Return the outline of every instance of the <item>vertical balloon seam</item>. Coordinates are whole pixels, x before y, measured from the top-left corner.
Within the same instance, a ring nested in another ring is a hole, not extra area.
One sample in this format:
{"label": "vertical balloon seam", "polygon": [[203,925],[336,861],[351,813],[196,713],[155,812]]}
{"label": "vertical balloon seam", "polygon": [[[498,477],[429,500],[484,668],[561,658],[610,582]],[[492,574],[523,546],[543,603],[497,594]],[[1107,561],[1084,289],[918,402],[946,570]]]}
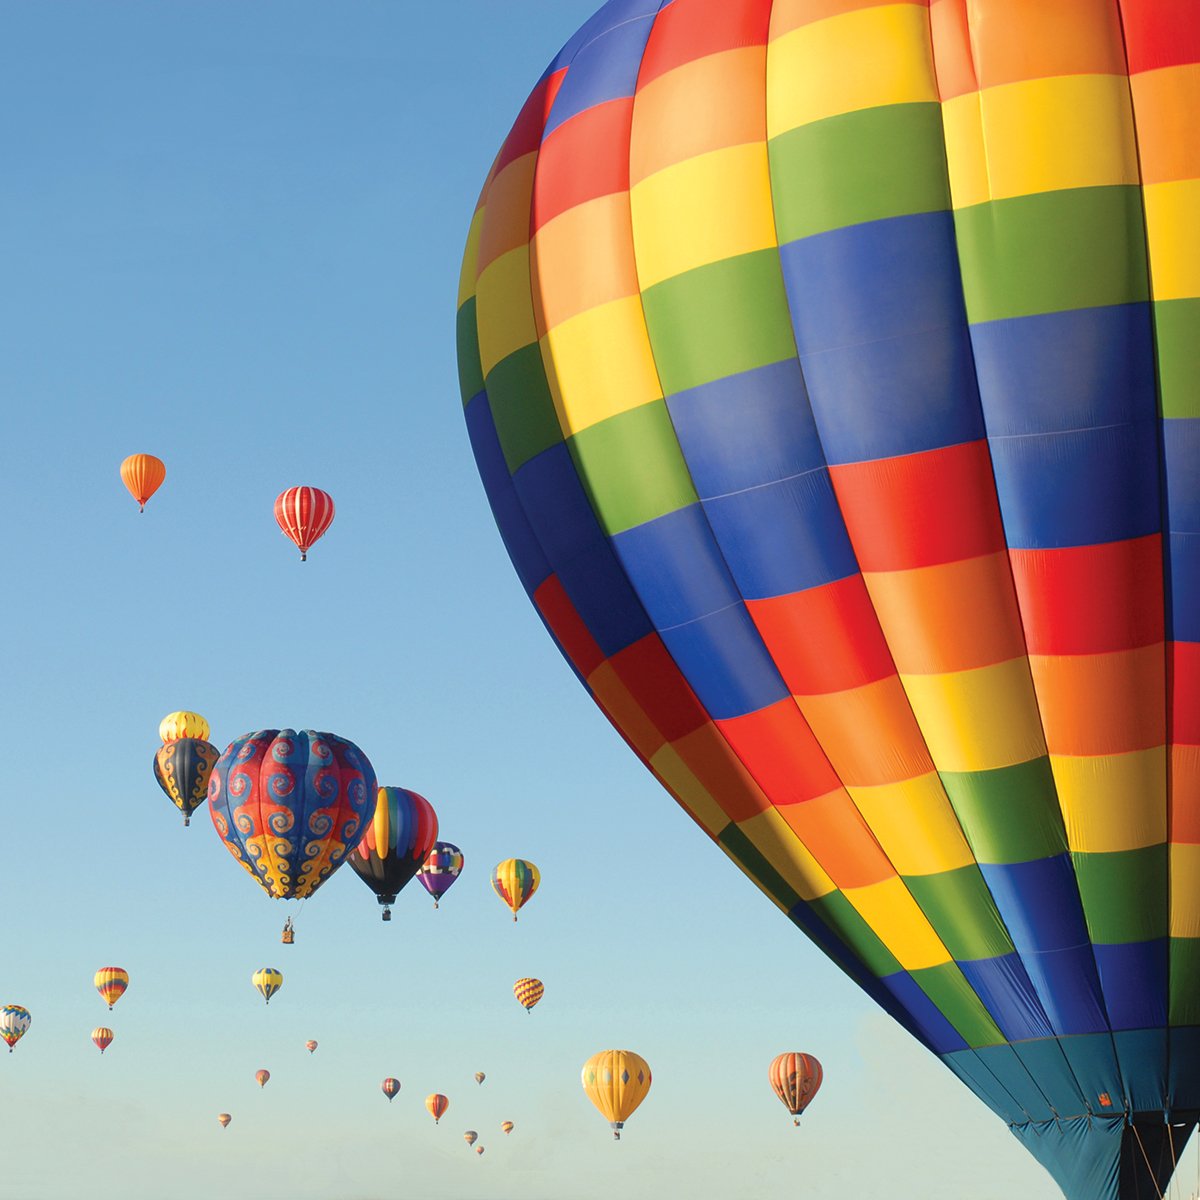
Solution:
{"label": "vertical balloon seam", "polygon": [[[893,878],[899,881],[904,890],[908,892],[913,906],[913,915],[930,925],[930,929],[938,943],[940,951],[944,958],[945,965],[951,966],[954,971],[961,974],[960,970],[948,948],[933,929],[928,917],[913,895],[907,883],[900,875],[886,854],[879,845],[873,830],[864,822],[863,831],[869,840],[874,844],[888,864],[892,871]],[[741,595],[741,590],[730,570],[723,550],[708,520],[708,514],[703,502],[697,496],[695,508],[698,514],[705,522],[712,548],[723,563],[732,583],[740,598],[743,607],[745,603],[745,597]],[[742,766],[764,792],[775,808],[773,799],[761,780],[756,778],[754,766],[746,761],[733,745],[728,742],[723,730],[718,726],[719,733],[729,747],[729,753],[736,760],[741,762]],[[633,576],[628,564],[623,559],[621,549],[615,543],[615,539],[612,534],[608,534],[616,555],[627,575],[630,583],[636,593],[640,593],[639,585]],[[755,643],[761,651],[761,656],[765,664],[769,664],[770,670],[778,677],[778,668],[773,656],[756,632],[753,636],[757,639]],[[663,397],[663,405],[667,423],[670,428],[674,428],[662,375],[656,364],[655,369],[658,376],[659,390]],[[650,323],[643,307],[642,318],[646,328],[651,357],[656,359],[655,350],[655,341]],[[676,435],[674,445],[675,449],[679,454],[684,473],[695,491],[694,482],[691,482],[691,472]],[[588,472],[586,464],[580,456],[573,455],[576,469],[581,478],[581,482],[588,483]],[[635,247],[634,254],[634,264],[638,279],[640,290],[637,298],[640,305],[644,299],[644,286],[642,285],[639,259]],[[552,358],[547,354],[543,353],[544,365],[548,375],[553,375],[555,371],[555,364]],[[826,756],[823,747],[820,751],[824,760],[829,766],[832,773],[839,778],[839,786],[844,789],[844,784],[840,779],[840,774]],[[989,1024],[993,1020],[987,1006],[982,997],[975,993],[976,1001],[981,1011],[988,1014]],[[808,728],[806,719],[793,697],[792,704],[797,710],[796,717]],[[632,123],[636,124],[637,116],[637,103],[638,93],[637,86],[635,86]],[[780,676],[778,680],[779,686],[784,695],[790,696],[790,691]],[[594,495],[592,487],[588,486],[585,489],[595,511]],[[635,233],[635,246],[637,222],[632,211],[630,215],[631,228]],[[809,854],[815,856],[820,863],[820,857],[815,855],[813,849],[805,844],[802,838],[798,838]],[[628,202],[632,205],[633,180],[631,171],[630,189],[627,195]],[[762,44],[762,50],[764,58],[764,75],[765,73],[766,45],[765,39]],[[567,428],[563,428],[564,439],[568,438],[573,431]],[[999,1037],[1003,1036],[993,1023],[994,1036]],[[603,527],[604,523],[599,512],[595,512],[596,517]],[[670,648],[665,651],[671,658],[675,657]],[[974,991],[964,977],[963,981],[970,990]],[[630,147],[633,145],[634,136],[631,132],[630,139]],[[657,633],[657,627],[651,617],[651,623]],[[549,120],[553,123],[553,111]],[[879,937],[879,931],[874,929],[875,934]],[[921,980],[915,980],[920,987]],[[765,149],[765,131],[764,133],[764,151]],[[536,284],[532,284],[536,293]],[[764,40],[767,31],[764,29]],[[822,867],[828,870],[822,862]],[[562,390],[561,383],[558,390]],[[639,85],[640,83],[640,70],[639,72]],[[649,36],[653,36],[653,32]],[[889,950],[893,948],[889,946]]]}
{"label": "vertical balloon seam", "polygon": [[[1054,716],[1053,707],[1049,711],[1044,707],[1048,701],[1053,702],[1053,696],[1046,697],[1044,681],[1038,678],[1034,669],[1034,683],[1035,695],[1043,725],[1046,730],[1047,752],[1052,772],[1056,798],[1065,823],[1070,814],[1067,795],[1062,789],[1063,781],[1061,759],[1055,757],[1055,740],[1052,731],[1046,725],[1047,716]],[[1095,911],[1096,899],[1094,889],[1089,897],[1084,888],[1084,881],[1081,871],[1080,847],[1075,839],[1079,833],[1087,834],[1085,829],[1081,828],[1070,839],[1069,847],[1071,864],[1077,887],[1080,891],[1084,912],[1088,925],[1089,941],[1092,947],[1092,956],[1100,969],[1099,949],[1107,940],[1096,926],[1097,915]],[[1120,1023],[1114,1014],[1109,1011],[1112,985],[1111,978],[1106,988],[1102,971],[1100,975],[1101,1000],[1105,1007],[1107,1025],[1127,1110],[1138,1106],[1132,1090],[1132,1082],[1124,1078],[1126,1066],[1116,1040],[1116,1030],[1129,1027]],[[1019,608],[1031,659],[1031,671],[1035,668],[1032,656],[1036,648],[1032,639],[1041,633],[1043,642],[1045,630],[1039,630],[1036,624],[1031,631],[1026,621],[1030,614],[1026,611],[1029,600],[1022,592],[1014,576],[1014,587],[1017,591]],[[997,475],[997,496],[1000,503],[1001,515],[1005,530],[1006,544],[1010,542],[1009,506],[1006,502],[1005,490],[1002,482]],[[982,335],[980,321],[976,320],[969,325],[973,346],[977,346]],[[1111,256],[1129,263],[1130,246],[1127,240],[1121,240],[1119,253]],[[1071,539],[1069,544],[1093,548],[1099,539],[1094,535],[1085,539]],[[990,414],[986,387],[980,379],[981,402],[984,406],[985,422]],[[989,422],[989,450],[996,450],[999,431],[992,429]],[[1004,196],[994,197],[989,189],[986,199],[989,204],[1004,202]],[[1110,533],[1101,541],[1101,545],[1114,543]],[[1122,749],[1108,748],[1108,753],[1123,753]],[[1054,646],[1043,651],[1052,655],[1056,652]],[[1026,553],[1036,554],[1038,543],[1034,542],[1035,549]],[[1136,898],[1139,902],[1147,900],[1143,894]],[[1126,73],[1124,87],[1128,88],[1128,77]],[[1103,758],[1089,762],[1104,762]],[[964,268],[964,287],[967,278]],[[1070,463],[1062,465],[1069,470]],[[1010,547],[1010,564],[1012,561],[1012,551]],[[1020,545],[1020,539],[1012,539]],[[993,467],[995,471],[995,460],[993,456]],[[1072,308],[1079,308],[1077,303]],[[1080,814],[1076,813],[1076,821]]]}
{"label": "vertical balloon seam", "polygon": [[[312,809],[306,804],[303,812],[302,839],[297,846],[303,856],[305,843],[313,836],[310,823],[318,807],[330,808],[331,833],[337,835],[319,839],[319,853],[296,871],[296,878],[305,880],[303,889],[297,888],[297,898],[305,898],[329,875],[355,845],[366,821],[359,822],[353,834],[343,842],[343,832],[355,815],[349,801],[354,764],[346,762],[346,742],[333,735],[306,731],[310,749],[306,772],[312,772],[314,786],[304,788],[305,795],[311,798]],[[334,797],[326,804],[315,784],[315,778],[326,771],[337,787]],[[310,752],[313,744],[325,746],[329,758],[325,763]],[[367,807],[367,821],[374,816],[374,807]],[[340,850],[341,857],[334,859]]]}
{"label": "vertical balloon seam", "polygon": [[[832,942],[817,942],[818,948],[828,956],[834,958],[845,972],[917,1039],[929,1046],[927,1036],[915,1022],[910,1014],[879,982],[859,948],[847,941],[840,931],[788,884],[787,890],[793,901],[790,907],[785,909],[810,940],[815,940],[809,929],[796,920],[796,913],[801,910],[817,921],[820,928],[827,930]],[[536,609],[564,656],[604,712],[605,708],[573,662],[531,591]],[[531,534],[544,555],[545,551],[525,503],[516,491],[510,474],[508,484]],[[687,811],[691,808],[653,765],[634,747],[642,759],[663,785]],[[760,873],[749,876],[777,906],[784,907],[777,895],[772,892],[768,881],[762,878]],[[491,184],[500,172],[494,164],[492,179],[482,199],[480,209],[485,223],[489,207]],[[710,833],[727,856],[738,863],[740,857],[734,848],[717,837],[715,833]],[[485,378],[479,395],[487,402],[489,412],[491,403],[490,389]],[[620,734],[628,742],[628,737],[611,715],[606,713]],[[724,812],[723,818],[728,822],[726,829],[737,829],[736,823]],[[495,164],[501,163],[505,151],[503,146]],[[546,578],[556,576],[552,567]],[[465,396],[468,407],[471,397]],[[468,254],[473,249],[469,243]]]}

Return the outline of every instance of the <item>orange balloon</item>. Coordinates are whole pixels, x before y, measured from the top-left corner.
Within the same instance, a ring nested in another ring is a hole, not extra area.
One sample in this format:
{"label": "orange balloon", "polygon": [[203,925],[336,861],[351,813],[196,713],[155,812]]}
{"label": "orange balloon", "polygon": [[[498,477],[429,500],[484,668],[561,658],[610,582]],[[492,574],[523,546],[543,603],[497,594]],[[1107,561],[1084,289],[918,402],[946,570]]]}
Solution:
{"label": "orange balloon", "polygon": [[796,1052],[789,1052],[777,1056],[769,1066],[770,1083],[777,1096],[793,1116],[795,1126],[800,1124],[799,1118],[819,1090],[823,1079],[823,1072],[820,1062],[812,1055]]}
{"label": "orange balloon", "polygon": [[164,463],[155,456],[146,454],[135,454],[126,458],[121,464],[120,473],[123,482],[140,507],[140,511],[144,511],[144,505],[159,488],[165,479],[166,471]]}

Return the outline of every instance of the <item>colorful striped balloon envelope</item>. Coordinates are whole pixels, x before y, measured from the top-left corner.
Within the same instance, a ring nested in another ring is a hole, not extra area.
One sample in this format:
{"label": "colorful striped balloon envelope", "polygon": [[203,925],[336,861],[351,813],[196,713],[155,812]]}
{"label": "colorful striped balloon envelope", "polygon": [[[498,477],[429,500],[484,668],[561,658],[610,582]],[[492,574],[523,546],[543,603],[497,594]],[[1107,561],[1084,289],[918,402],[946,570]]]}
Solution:
{"label": "colorful striped balloon envelope", "polygon": [[711,837],[804,932],[1001,1117],[1075,1200],[1160,1194],[1200,1105],[1200,21],[1186,0],[612,0],[569,42],[536,85],[490,171],[470,231],[459,299],[459,363],[467,426],[496,520],[522,583],[576,674],[634,751]]}

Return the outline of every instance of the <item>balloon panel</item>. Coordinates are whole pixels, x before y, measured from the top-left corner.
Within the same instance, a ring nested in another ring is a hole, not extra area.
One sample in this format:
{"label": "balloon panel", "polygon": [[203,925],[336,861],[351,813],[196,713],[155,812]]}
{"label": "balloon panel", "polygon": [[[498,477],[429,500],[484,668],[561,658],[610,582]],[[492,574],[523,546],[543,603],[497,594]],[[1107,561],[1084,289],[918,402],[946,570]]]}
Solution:
{"label": "balloon panel", "polygon": [[1197,29],[1180,5],[1096,6],[939,5],[858,4],[839,12],[765,0],[614,0],[554,60],[503,145],[471,226],[459,299],[460,372],[468,431],[495,516],[520,578],[582,683],[679,802],[784,912],[1018,1131],[1032,1127],[1063,1148],[1051,1169],[1070,1187],[1068,1137],[1053,1118],[1099,1113],[1106,1093],[1127,1113],[1200,1107],[1200,808],[1200,360],[1200,276],[1182,247],[1200,212],[1194,115],[1184,89],[1200,59]]}

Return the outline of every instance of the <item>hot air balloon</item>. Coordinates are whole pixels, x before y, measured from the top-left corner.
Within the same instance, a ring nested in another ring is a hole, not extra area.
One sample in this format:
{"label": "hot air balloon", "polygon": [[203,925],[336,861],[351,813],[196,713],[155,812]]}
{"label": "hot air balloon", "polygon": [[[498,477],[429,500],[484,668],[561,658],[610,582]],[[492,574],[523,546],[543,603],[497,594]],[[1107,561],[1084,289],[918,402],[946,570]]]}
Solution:
{"label": "hot air balloon", "polygon": [[116,1003],[123,995],[127,989],[129,981],[128,972],[119,967],[108,966],[100,969],[95,973],[93,981],[98,993],[111,1011]]}
{"label": "hot air balloon", "polygon": [[218,1122],[223,1129],[228,1127],[232,1119],[231,1115],[227,1113],[220,1113],[217,1117]]}
{"label": "hot air balloon", "polygon": [[110,1028],[104,1027],[96,1027],[91,1034],[91,1039],[103,1055],[104,1052],[114,1039],[114,1033]]}
{"label": "hot air balloon", "polygon": [[475,1080],[480,1086],[486,1078],[485,1072],[476,1072],[474,1075]]}
{"label": "hot air balloon", "polygon": [[154,774],[162,790],[183,815],[185,827],[190,824],[190,816],[205,800],[212,772],[220,756],[220,751],[209,742],[194,738],[179,738],[166,743],[155,753]]}
{"label": "hot air balloon", "polygon": [[28,1010],[18,1005],[5,1005],[0,1010],[0,1036],[8,1046],[10,1054],[16,1044],[27,1032],[31,1023],[31,1016]]}
{"label": "hot air balloon", "polygon": [[326,531],[334,519],[335,509],[332,497],[322,490],[306,486],[288,488],[276,498],[274,509],[275,517],[283,533],[301,550],[301,562],[306,561],[307,551]]}
{"label": "hot air balloon", "polygon": [[485,1152],[485,1148],[483,1145],[479,1145],[475,1147],[475,1151],[477,1155],[481,1155]]}
{"label": "hot air balloon", "polygon": [[636,753],[725,853],[830,957],[1012,1127],[1073,1200],[1160,1195],[1200,1106],[1200,444],[1197,410],[1200,289],[1192,238],[1200,223],[1194,79],[1200,42],[1193,6],[1168,0],[1119,5],[972,3],[803,5],[776,0],[614,0],[586,24],[540,80],[495,162],[473,221],[459,295],[459,358],[467,425],[494,514],[523,585],[581,681]]}
{"label": "hot air balloon", "polygon": [[235,739],[220,757],[209,781],[209,810],[218,833],[232,854],[272,898],[302,899],[314,893],[337,868],[358,841],[376,799],[375,773],[367,757],[353,743],[330,733],[264,730]]}
{"label": "hot air balloon", "polygon": [[381,1089],[390,1102],[400,1090],[401,1086],[400,1081],[392,1077],[382,1080]]}
{"label": "hot air balloon", "polygon": [[506,1135],[511,1133],[514,1127],[514,1122],[505,1120],[501,1125],[501,1129]]}
{"label": "hot air balloon", "polygon": [[591,1102],[610,1123],[615,1140],[620,1140],[620,1133],[626,1121],[645,1099],[652,1082],[651,1071],[645,1060],[630,1050],[607,1050],[593,1055],[583,1066],[581,1075],[583,1088]]}
{"label": "hot air balloon", "polygon": [[208,721],[201,715],[191,711],[181,710],[170,713],[161,720],[159,727],[159,734],[161,742],[166,743],[183,738],[191,738],[207,741],[211,733]]}
{"label": "hot air balloon", "polygon": [[145,504],[164,482],[166,472],[164,463],[155,456],[146,454],[133,454],[122,461],[120,468],[120,474],[122,481],[133,497],[139,504],[139,511],[144,512]]}
{"label": "hot air balloon", "polygon": [[456,880],[463,869],[465,860],[460,848],[448,842],[437,842],[432,849],[417,875],[419,882],[434,899],[434,909],[438,908],[440,899]]}
{"label": "hot air balloon", "polygon": [[444,1115],[448,1108],[449,1104],[448,1098],[441,1094],[434,1093],[426,1097],[425,1104],[427,1111],[435,1118],[435,1124],[440,1123],[440,1118]]}
{"label": "hot air balloon", "polygon": [[531,978],[520,978],[513,984],[513,991],[516,998],[528,1012],[532,1012],[532,1010],[544,995],[545,988],[541,980]]}
{"label": "hot air balloon", "polygon": [[769,1077],[772,1089],[793,1116],[796,1127],[800,1124],[799,1117],[815,1096],[822,1083],[823,1073],[820,1062],[813,1056],[802,1053],[785,1053],[776,1057],[770,1064]]}
{"label": "hot air balloon", "polygon": [[315,1040],[308,1040],[305,1044],[306,1048],[311,1055],[318,1048],[318,1042]]}
{"label": "hot air balloon", "polygon": [[269,1070],[261,1069],[255,1072],[255,1078],[261,1090],[266,1084],[270,1080],[271,1076]]}
{"label": "hot air balloon", "polygon": [[263,996],[266,1003],[268,1004],[273,995],[281,988],[283,980],[283,974],[273,967],[264,967],[256,971],[252,977],[252,983],[256,990]]}
{"label": "hot air balloon", "polygon": [[472,1146],[476,1141],[478,1136],[477,1131],[469,1130],[464,1133],[463,1137],[468,1146]]}
{"label": "hot air balloon", "polygon": [[383,907],[382,920],[391,921],[390,906],[395,903],[397,894],[415,875],[427,858],[436,840],[438,825],[436,813],[427,800],[416,792],[396,787],[379,787],[373,819],[367,823],[361,840],[349,856],[350,865],[358,876],[376,894],[379,904]]}
{"label": "hot air balloon", "polygon": [[516,923],[518,910],[526,904],[536,891],[540,882],[540,873],[534,863],[519,859],[508,859],[498,865],[493,871],[491,880],[493,889],[510,909]]}

